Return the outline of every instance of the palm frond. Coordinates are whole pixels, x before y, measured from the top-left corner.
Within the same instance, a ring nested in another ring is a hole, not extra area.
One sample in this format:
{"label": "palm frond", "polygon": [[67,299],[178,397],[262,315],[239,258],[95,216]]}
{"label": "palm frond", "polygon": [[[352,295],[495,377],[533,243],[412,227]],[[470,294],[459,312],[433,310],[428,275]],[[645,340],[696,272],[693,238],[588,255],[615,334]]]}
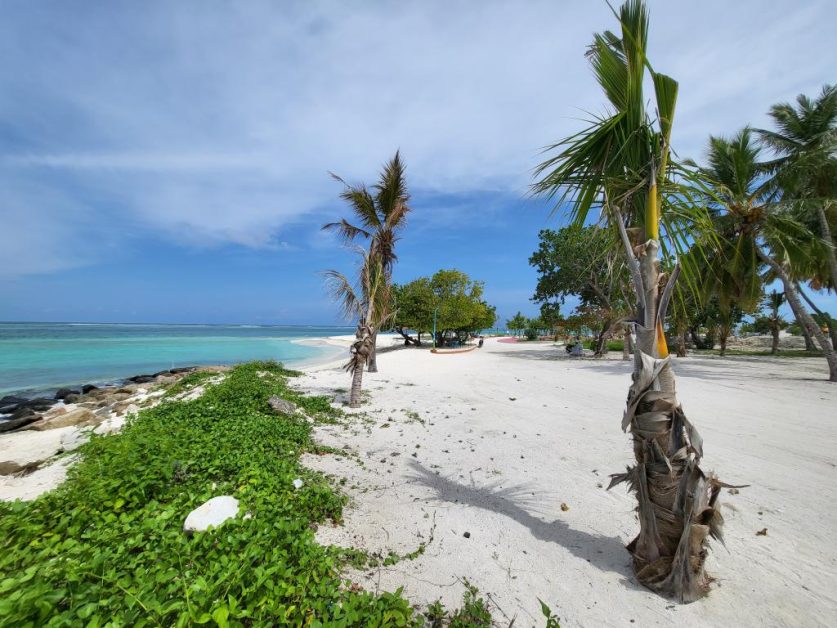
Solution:
{"label": "palm frond", "polygon": [[363,317],[363,303],[348,279],[345,275],[335,270],[327,270],[322,273],[325,281],[326,287],[332,299],[340,305],[341,312],[345,319],[350,320]]}
{"label": "palm frond", "polygon": [[370,232],[350,224],[346,219],[342,219],[338,222],[334,222],[325,224],[320,228],[325,231],[335,231],[342,240],[344,244],[348,244],[359,238],[367,238],[371,237]]}
{"label": "palm frond", "polygon": [[391,229],[398,225],[398,221],[389,219],[393,213],[400,213],[402,218],[409,211],[406,205],[409,198],[406,185],[405,168],[400,156],[400,151],[397,151],[393,158],[386,164],[380,175],[378,183],[374,186],[375,194],[375,200],[383,222],[387,223]]}

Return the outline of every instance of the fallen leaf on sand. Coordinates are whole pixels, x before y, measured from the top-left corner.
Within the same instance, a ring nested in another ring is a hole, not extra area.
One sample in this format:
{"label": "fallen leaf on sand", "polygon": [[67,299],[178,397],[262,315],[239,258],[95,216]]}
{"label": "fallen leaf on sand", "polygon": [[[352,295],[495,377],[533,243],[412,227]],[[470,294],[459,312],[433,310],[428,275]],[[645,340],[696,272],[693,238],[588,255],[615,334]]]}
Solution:
{"label": "fallen leaf on sand", "polygon": [[560,505],[561,510],[565,512],[569,510],[569,506],[565,503],[561,503],[561,507]]}
{"label": "fallen leaf on sand", "polygon": [[763,528],[762,530],[756,532],[756,535],[759,536],[767,536],[767,528]]}

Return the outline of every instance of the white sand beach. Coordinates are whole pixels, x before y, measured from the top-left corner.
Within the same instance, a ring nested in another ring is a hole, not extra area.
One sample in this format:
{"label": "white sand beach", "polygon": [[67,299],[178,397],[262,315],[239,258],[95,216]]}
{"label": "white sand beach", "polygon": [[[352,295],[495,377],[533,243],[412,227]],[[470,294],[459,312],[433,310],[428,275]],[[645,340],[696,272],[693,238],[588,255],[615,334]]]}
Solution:
{"label": "white sand beach", "polygon": [[[712,358],[696,357],[674,360],[681,404],[704,438],[704,468],[714,470],[726,483],[751,485],[737,493],[722,491],[726,547],[713,543],[707,569],[716,579],[709,597],[689,605],[674,604],[637,585],[625,546],[638,531],[633,499],[622,486],[606,491],[610,474],[622,471],[632,460],[630,437],[619,430],[631,366],[613,354],[610,360],[574,359],[549,343],[504,344],[488,338],[483,349],[466,354],[434,355],[422,348],[381,352],[378,373],[363,374],[367,403],[347,426],[317,427],[317,439],[354,456],[306,456],[307,465],[347,480],[344,488],[351,497],[343,526],[319,528],[320,541],[404,555],[426,543],[425,553],[390,566],[348,575],[369,591],[403,589],[413,602],[441,601],[452,606],[460,602],[465,577],[492,603],[497,620],[516,618],[515,626],[542,625],[538,597],[551,606],[565,626],[737,626],[828,626],[837,618],[837,508],[833,483],[837,474],[837,387],[826,382],[823,359]],[[333,364],[310,369],[294,384],[306,392],[344,397],[350,378]]]}

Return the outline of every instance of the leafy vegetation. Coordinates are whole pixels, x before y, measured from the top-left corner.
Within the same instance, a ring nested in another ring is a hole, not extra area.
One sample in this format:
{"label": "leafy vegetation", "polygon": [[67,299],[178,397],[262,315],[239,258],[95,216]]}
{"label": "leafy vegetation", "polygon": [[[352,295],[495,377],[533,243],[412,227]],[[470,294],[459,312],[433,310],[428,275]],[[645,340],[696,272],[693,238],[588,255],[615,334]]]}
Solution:
{"label": "leafy vegetation", "polygon": [[[266,402],[272,394],[293,400],[307,416],[331,419],[335,413],[325,398],[303,396],[287,388],[288,372],[276,363],[253,363],[233,368],[222,383],[209,387],[201,397],[191,402],[170,401],[142,412],[118,436],[96,437],[83,449],[83,460],[72,467],[66,483],[31,503],[0,504],[0,572],[0,625],[107,625],[268,624],[353,625],[359,623],[404,625],[415,620],[408,603],[397,593],[377,596],[344,588],[339,573],[339,550],[316,544],[311,524],[340,519],[344,498],[335,492],[324,477],[300,466],[299,455],[314,448],[306,419],[274,414]],[[183,520],[191,510],[213,496],[227,493],[241,500],[240,516],[216,530],[189,536],[182,531]],[[293,480],[303,479],[303,487],[295,490]]]}
{"label": "leafy vegetation", "polygon": [[528,321],[526,317],[519,311],[512,317],[512,318],[506,321],[506,328],[510,331],[517,332],[521,332],[526,329],[528,325]]}
{"label": "leafy vegetation", "polygon": [[539,248],[530,258],[529,262],[538,272],[538,283],[532,300],[542,305],[542,313],[550,313],[550,306],[563,304],[567,296],[576,296],[580,300],[575,314],[583,314],[596,330],[596,342],[593,348],[596,355],[601,355],[607,351],[607,339],[620,327],[625,316],[629,313],[631,288],[628,272],[621,251],[615,247],[613,230],[596,225],[585,226],[573,224],[558,230],[542,230],[539,235]]}

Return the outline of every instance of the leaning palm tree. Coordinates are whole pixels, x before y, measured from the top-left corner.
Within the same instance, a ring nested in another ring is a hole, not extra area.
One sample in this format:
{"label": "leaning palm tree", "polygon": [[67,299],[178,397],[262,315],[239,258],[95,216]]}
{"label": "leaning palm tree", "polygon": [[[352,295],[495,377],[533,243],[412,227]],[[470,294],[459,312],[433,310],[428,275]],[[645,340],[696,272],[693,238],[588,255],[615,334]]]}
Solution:
{"label": "leaning palm tree", "polygon": [[326,282],[333,298],[339,303],[346,318],[357,320],[356,339],[350,347],[351,358],[344,368],[352,375],[352,381],[349,406],[354,408],[360,405],[363,370],[374,347],[376,330],[388,322],[392,314],[389,309],[392,298],[391,286],[379,258],[359,248],[358,253],[361,259],[357,286],[353,287],[351,281],[343,274],[335,270],[325,271]]}
{"label": "leaning palm tree", "polygon": [[711,184],[713,192],[709,202],[712,203],[719,229],[734,249],[730,256],[736,276],[753,278],[742,283],[756,285],[761,267],[766,264],[771,274],[782,282],[787,301],[799,321],[820,346],[827,360],[829,371],[829,381],[837,381],[837,356],[828,339],[803,304],[793,276],[793,262],[821,256],[828,245],[787,212],[777,195],[776,187],[763,176],[764,169],[759,161],[760,151],[749,128],[745,128],[731,138],[711,137],[709,142],[708,163],[701,171]]}
{"label": "leaning palm tree", "polygon": [[[632,321],[637,337],[633,374],[622,425],[632,433],[636,465],[613,477],[611,486],[626,481],[637,496],[640,533],[628,546],[638,580],[650,589],[687,603],[706,593],[710,580],[704,569],[707,536],[721,539],[722,518],[716,501],[723,483],[701,471],[702,440],[683,412],[675,392],[675,378],[663,330],[668,305],[678,275],[693,284],[696,279],[687,257],[676,266],[670,258],[707,239],[698,235],[711,232],[711,223],[702,206],[693,202],[684,180],[695,176],[672,160],[670,143],[678,86],[675,80],[654,70],[646,57],[648,15],[643,1],[629,0],[618,10],[621,32],[597,34],[587,53],[596,77],[607,98],[609,109],[586,129],[546,149],[558,153],[537,167],[533,190],[557,201],[557,208],[567,203],[577,224],[583,224],[592,208],[598,208],[617,233],[630,271],[637,302]],[[647,110],[643,87],[648,73],[653,85],[654,118]],[[661,273],[661,254],[673,267],[671,274]]]}
{"label": "leaning palm tree", "polygon": [[[369,255],[379,261],[387,282],[391,285],[392,271],[397,258],[395,251],[395,245],[406,223],[406,217],[410,210],[408,205],[409,195],[406,187],[405,168],[400,156],[400,152],[396,152],[395,156],[386,164],[379,177],[379,181],[370,189],[363,185],[350,185],[337,175],[331,175],[345,186],[341,196],[350,206],[354,215],[352,223],[345,219],[323,225],[322,229],[337,232],[344,242],[348,244],[360,239],[369,240]],[[379,329],[375,328],[373,332],[373,342],[372,349],[368,356],[368,371],[377,373],[376,352],[376,342]],[[391,303],[380,304],[386,310],[391,309]]]}
{"label": "leaning palm tree", "polygon": [[774,152],[776,158],[766,164],[775,175],[776,185],[781,188],[784,201],[792,204],[802,219],[815,215],[816,231],[830,246],[824,248],[828,280],[822,283],[837,291],[837,253],[830,223],[835,219],[837,188],[837,86],[825,85],[818,97],[812,99],[804,95],[798,95],[796,105],[785,103],[774,105],[769,113],[777,130],[756,130],[762,143]]}

